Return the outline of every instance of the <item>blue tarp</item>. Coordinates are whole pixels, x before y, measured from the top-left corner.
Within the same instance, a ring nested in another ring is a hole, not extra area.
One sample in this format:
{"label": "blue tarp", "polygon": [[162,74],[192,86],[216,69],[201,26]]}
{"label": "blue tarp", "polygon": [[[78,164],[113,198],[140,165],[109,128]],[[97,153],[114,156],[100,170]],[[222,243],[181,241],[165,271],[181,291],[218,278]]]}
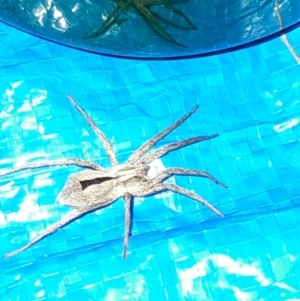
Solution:
{"label": "blue tarp", "polygon": [[[102,145],[81,115],[68,102],[66,95],[71,94],[93,119],[113,144],[120,162],[124,162],[140,145],[183,115],[196,105],[201,106],[194,115],[157,145],[157,147],[191,137],[218,133],[219,137],[172,152],[150,165],[152,172],[175,166],[207,171],[229,186],[226,190],[203,178],[176,176],[168,180],[195,192],[208,200],[224,214],[225,218],[219,218],[204,206],[188,198],[169,192],[150,197],[135,199],[133,226],[127,260],[122,259],[124,223],[124,202],[120,199],[112,205],[83,217],[51,235],[17,256],[0,260],[0,301],[63,300],[75,301],[98,300],[180,300],[184,301],[201,300],[300,300],[300,210],[299,185],[300,163],[299,152],[300,68],[290,51],[279,37],[248,48],[207,57],[173,61],[142,61],[105,57],[73,49],[37,38],[2,24],[0,28],[0,100],[0,172],[26,163],[74,157],[83,158],[109,168],[109,163]],[[0,249],[2,254],[23,246],[47,226],[56,222],[70,210],[57,202],[56,198],[70,175],[82,170],[74,166],[61,167],[48,167],[20,172],[0,178]],[[300,54],[299,28],[286,34],[294,50]]]}

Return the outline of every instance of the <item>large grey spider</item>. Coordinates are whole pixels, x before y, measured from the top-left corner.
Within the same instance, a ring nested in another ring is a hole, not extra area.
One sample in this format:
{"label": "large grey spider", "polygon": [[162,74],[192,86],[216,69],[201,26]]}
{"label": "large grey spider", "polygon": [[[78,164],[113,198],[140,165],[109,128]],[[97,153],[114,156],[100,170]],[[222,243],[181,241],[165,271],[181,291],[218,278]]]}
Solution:
{"label": "large grey spider", "polygon": [[226,188],[226,185],[220,182],[210,174],[204,171],[180,168],[169,168],[163,171],[153,178],[148,178],[149,165],[148,164],[169,152],[194,143],[211,139],[217,137],[217,134],[208,136],[198,136],[164,146],[157,149],[150,153],[147,153],[157,142],[163,138],[180,125],[195,112],[198,106],[194,107],[189,113],[160,133],[145,143],[137,150],[133,153],[125,163],[119,165],[115,153],[111,144],[104,134],[87,114],[75,101],[72,96],[68,95],[70,101],[84,117],[95,133],[102,142],[105,150],[112,166],[110,169],[106,169],[94,163],[77,158],[65,159],[32,163],[5,171],[0,173],[1,177],[9,174],[27,169],[31,169],[49,166],[77,165],[88,169],[70,176],[58,198],[59,203],[75,209],[59,221],[48,227],[24,246],[3,256],[6,258],[18,254],[70,222],[85,214],[113,203],[119,198],[123,198],[125,202],[125,229],[123,251],[123,258],[126,258],[130,232],[132,197],[135,196],[144,197],[168,190],[187,196],[205,205],[222,218],[222,214],[202,197],[175,184],[163,183],[163,180],[173,175],[185,175],[206,177],[221,186]]}
{"label": "large grey spider", "polygon": [[[187,30],[197,30],[198,28],[183,12],[173,6],[173,3],[182,3],[190,1],[188,0],[169,1],[161,0],[116,0],[117,4],[113,10],[109,14],[106,19],[103,23],[97,30],[87,37],[88,39],[98,37],[104,34],[114,25],[120,25],[128,20],[126,17],[122,17],[122,14],[126,14],[130,8],[134,8],[154,33],[166,41],[182,47],[187,47],[174,39],[164,27],[163,24],[164,23],[178,29]],[[161,16],[161,15],[155,12],[150,10],[151,6],[160,6],[168,10],[175,15],[182,18],[186,24],[178,24]]]}

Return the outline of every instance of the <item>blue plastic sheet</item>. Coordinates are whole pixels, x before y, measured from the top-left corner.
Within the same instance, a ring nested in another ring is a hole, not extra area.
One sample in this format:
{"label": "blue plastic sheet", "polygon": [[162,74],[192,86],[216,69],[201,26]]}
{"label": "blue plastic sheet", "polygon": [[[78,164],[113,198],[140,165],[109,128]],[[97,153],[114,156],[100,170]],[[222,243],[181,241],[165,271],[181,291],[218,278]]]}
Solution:
{"label": "blue plastic sheet", "polygon": [[[188,121],[157,145],[160,146],[193,136],[219,133],[218,138],[190,146],[168,154],[152,166],[153,171],[173,166],[201,169],[209,172],[228,185],[229,189],[223,189],[205,179],[190,177],[175,177],[170,180],[198,193],[222,211],[225,217],[221,219],[193,200],[168,192],[151,197],[135,199],[134,220],[128,258],[121,259],[124,227],[124,203],[120,200],[108,207],[85,216],[63,228],[15,257],[0,260],[0,301],[63,300],[77,301],[88,300],[178,300],[182,301],[207,300],[300,300],[300,243],[299,176],[300,172],[299,143],[300,78],[299,65],[280,37],[252,47],[209,57],[175,61],[139,61],[110,58],[75,50],[36,38],[2,24],[0,28],[1,67],[0,136],[0,171],[25,163],[72,157],[86,158],[108,168],[109,164],[102,146],[82,117],[67,101],[66,94],[71,94],[92,117],[114,145],[118,158],[122,162],[145,141],[169,125],[197,104],[201,107]],[[68,177],[81,169],[74,166],[60,168],[44,168],[26,171],[0,178],[0,253],[4,254],[25,244],[48,225],[57,221],[70,210],[57,202],[56,198]],[[286,35],[296,53],[300,52],[299,28]]]}
{"label": "blue plastic sheet", "polygon": [[[108,0],[104,1],[96,0],[83,1],[73,0],[54,0],[50,1],[36,0],[0,0],[0,20],[30,33],[67,45],[100,53],[131,57],[174,57],[200,54],[217,51],[245,44],[269,36],[293,25],[299,22],[300,0],[229,0],[181,0],[177,1],[137,0]],[[143,10],[147,9],[151,17],[145,17],[137,8],[142,5]],[[95,37],[91,38],[102,26],[108,22],[103,32]],[[193,26],[186,21],[182,14],[188,17]],[[126,5],[131,1],[131,5],[125,9]]]}

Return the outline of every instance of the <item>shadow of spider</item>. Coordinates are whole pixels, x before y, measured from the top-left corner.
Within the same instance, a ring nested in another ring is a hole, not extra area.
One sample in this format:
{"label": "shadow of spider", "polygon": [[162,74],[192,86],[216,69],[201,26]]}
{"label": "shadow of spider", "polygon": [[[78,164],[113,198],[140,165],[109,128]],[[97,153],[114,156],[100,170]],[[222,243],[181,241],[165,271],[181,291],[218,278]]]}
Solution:
{"label": "shadow of spider", "polygon": [[[163,24],[171,26],[178,29],[187,30],[197,30],[198,28],[182,11],[174,7],[173,4],[178,3],[183,3],[188,2],[188,0],[168,2],[163,0],[117,0],[118,2],[114,9],[112,10],[103,23],[96,31],[89,35],[86,39],[96,38],[108,32],[111,27],[115,25],[120,26],[129,19],[123,15],[128,12],[129,9],[134,8],[143,19],[144,21],[156,35],[168,42],[182,47],[189,48],[182,44],[172,37],[169,33],[165,28]],[[170,20],[165,18],[159,14],[155,12],[150,10],[151,6],[160,6],[168,10],[172,13],[182,18],[185,22],[185,24],[178,24]]]}

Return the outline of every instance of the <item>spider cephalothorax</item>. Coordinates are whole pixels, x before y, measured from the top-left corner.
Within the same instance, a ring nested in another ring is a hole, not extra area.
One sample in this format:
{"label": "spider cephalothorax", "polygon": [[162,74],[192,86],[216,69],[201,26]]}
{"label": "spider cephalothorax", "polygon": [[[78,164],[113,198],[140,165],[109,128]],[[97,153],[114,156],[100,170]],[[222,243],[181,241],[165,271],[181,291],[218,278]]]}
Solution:
{"label": "spider cephalothorax", "polygon": [[[117,5],[109,14],[106,19],[103,23],[97,30],[86,38],[93,38],[98,37],[104,34],[114,25],[120,25],[128,20],[127,17],[122,16],[131,8],[135,9],[138,13],[143,19],[146,24],[150,27],[153,32],[161,38],[169,42],[179,46],[186,47],[186,46],[182,44],[172,37],[163,24],[168,25],[175,28],[185,30],[197,30],[198,28],[183,12],[178,9],[170,2],[163,0],[117,0]],[[164,17],[156,12],[150,10],[151,6],[160,6],[171,12],[172,14],[176,15],[184,20],[185,24],[179,24],[171,20]],[[178,3],[186,2],[189,0],[184,0],[182,1],[176,1],[172,3]]]}
{"label": "spider cephalothorax", "polygon": [[200,136],[169,144],[159,148],[149,153],[148,152],[156,143],[167,135],[187,119],[197,108],[197,106],[179,120],[157,135],[142,145],[139,149],[134,152],[124,164],[118,164],[115,153],[111,144],[104,134],[82,108],[78,106],[74,99],[69,95],[68,97],[71,102],[85,118],[103,144],[105,150],[112,166],[110,169],[106,169],[94,163],[78,158],[74,158],[40,162],[28,164],[23,166],[6,171],[0,172],[0,176],[4,176],[21,170],[38,168],[48,166],[54,166],[75,165],[87,168],[87,170],[71,175],[58,197],[59,202],[74,209],[71,213],[68,214],[59,221],[48,227],[24,246],[14,251],[5,254],[4,257],[8,257],[13,256],[23,251],[37,242],[46,236],[85,214],[108,205],[114,202],[119,198],[123,198],[125,202],[125,227],[123,257],[126,258],[130,232],[132,197],[137,196],[144,197],[168,190],[187,196],[203,204],[221,217],[221,213],[203,198],[195,193],[177,185],[162,182],[167,178],[173,175],[182,175],[199,176],[208,178],[220,186],[227,187],[207,172],[190,169],[178,168],[168,168],[161,172],[153,178],[148,177],[149,166],[148,164],[169,152],[194,143],[211,139],[219,135],[204,136]]}

